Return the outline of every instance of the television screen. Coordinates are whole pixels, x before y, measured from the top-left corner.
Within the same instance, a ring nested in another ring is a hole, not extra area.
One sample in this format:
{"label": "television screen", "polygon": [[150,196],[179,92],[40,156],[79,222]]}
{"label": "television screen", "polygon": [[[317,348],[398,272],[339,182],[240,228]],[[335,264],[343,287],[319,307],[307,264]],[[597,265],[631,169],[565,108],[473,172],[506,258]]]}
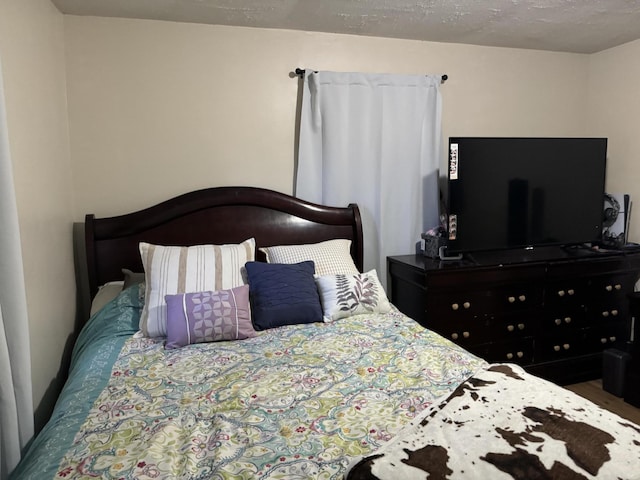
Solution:
{"label": "television screen", "polygon": [[551,245],[573,245],[598,241],[601,236],[604,196],[607,138],[507,138],[451,137],[449,141],[448,214],[449,226],[449,252],[458,253]]}

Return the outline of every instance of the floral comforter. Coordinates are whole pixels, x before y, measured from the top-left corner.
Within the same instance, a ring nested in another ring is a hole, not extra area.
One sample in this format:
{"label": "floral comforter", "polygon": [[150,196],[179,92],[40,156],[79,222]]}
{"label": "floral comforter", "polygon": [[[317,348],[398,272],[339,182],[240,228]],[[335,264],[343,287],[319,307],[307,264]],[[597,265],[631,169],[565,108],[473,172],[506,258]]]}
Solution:
{"label": "floral comforter", "polygon": [[[372,453],[434,402],[446,397],[486,363],[395,311],[384,315],[359,315],[328,324],[294,325],[261,332],[257,337],[239,341],[192,345],[174,350],[165,350],[162,342],[135,335],[126,338],[101,388],[81,406],[61,400],[61,410],[87,409],[82,420],[67,426],[69,440],[54,446],[57,453],[48,452],[49,462],[37,462],[44,444],[52,448],[55,441],[37,440],[14,478],[73,478],[290,479],[303,478],[342,479],[351,458]],[[134,287],[122,293],[118,298],[92,321],[112,325],[117,320],[103,317],[132,311],[139,316],[140,302]],[[56,439],[56,429],[51,428],[42,433]],[[81,364],[93,361],[83,357]],[[54,413],[54,419],[66,415]]]}

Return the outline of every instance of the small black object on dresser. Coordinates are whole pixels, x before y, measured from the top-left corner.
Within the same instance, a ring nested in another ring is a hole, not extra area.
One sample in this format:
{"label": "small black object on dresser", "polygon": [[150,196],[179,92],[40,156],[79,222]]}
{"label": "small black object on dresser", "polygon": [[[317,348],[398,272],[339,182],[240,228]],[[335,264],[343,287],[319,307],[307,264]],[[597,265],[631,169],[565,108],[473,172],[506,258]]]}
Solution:
{"label": "small black object on dresser", "polygon": [[496,254],[479,261],[470,257],[454,262],[444,262],[418,255],[388,256],[389,288],[390,299],[403,313],[490,362],[512,362],[520,364],[533,373],[561,384],[569,384],[602,377],[603,351],[610,348],[623,348],[630,339],[630,317],[627,297],[640,277],[640,253],[611,252],[603,253],[591,252],[567,253],[560,249],[550,250],[548,255],[530,258]]}

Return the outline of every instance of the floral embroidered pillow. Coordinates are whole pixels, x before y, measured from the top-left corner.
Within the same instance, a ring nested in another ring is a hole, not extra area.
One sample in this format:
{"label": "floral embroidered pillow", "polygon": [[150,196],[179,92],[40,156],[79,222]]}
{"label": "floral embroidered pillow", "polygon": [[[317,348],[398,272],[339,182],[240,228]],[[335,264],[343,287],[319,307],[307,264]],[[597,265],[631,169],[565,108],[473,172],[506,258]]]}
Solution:
{"label": "floral embroidered pillow", "polygon": [[378,279],[376,269],[355,275],[347,275],[341,274],[316,277],[316,282],[320,296],[325,323],[354,315],[372,313],[387,313],[391,311],[392,307]]}

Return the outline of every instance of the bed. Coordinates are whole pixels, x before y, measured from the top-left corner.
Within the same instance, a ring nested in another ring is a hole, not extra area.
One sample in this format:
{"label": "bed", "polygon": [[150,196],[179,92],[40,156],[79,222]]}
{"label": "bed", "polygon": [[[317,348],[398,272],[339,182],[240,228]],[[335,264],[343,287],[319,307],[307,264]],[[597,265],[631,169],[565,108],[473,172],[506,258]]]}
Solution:
{"label": "bed", "polygon": [[219,187],[188,193],[144,210],[110,218],[86,217],[85,228],[89,289],[95,301],[103,297],[77,338],[67,381],[48,424],[28,446],[12,479],[141,478],[221,479],[530,478],[640,478],[640,427],[527,373],[515,365],[491,365],[408,318],[389,303],[374,271],[363,272],[361,219],[356,205],[340,208],[314,205],[277,192],[251,187]]}

